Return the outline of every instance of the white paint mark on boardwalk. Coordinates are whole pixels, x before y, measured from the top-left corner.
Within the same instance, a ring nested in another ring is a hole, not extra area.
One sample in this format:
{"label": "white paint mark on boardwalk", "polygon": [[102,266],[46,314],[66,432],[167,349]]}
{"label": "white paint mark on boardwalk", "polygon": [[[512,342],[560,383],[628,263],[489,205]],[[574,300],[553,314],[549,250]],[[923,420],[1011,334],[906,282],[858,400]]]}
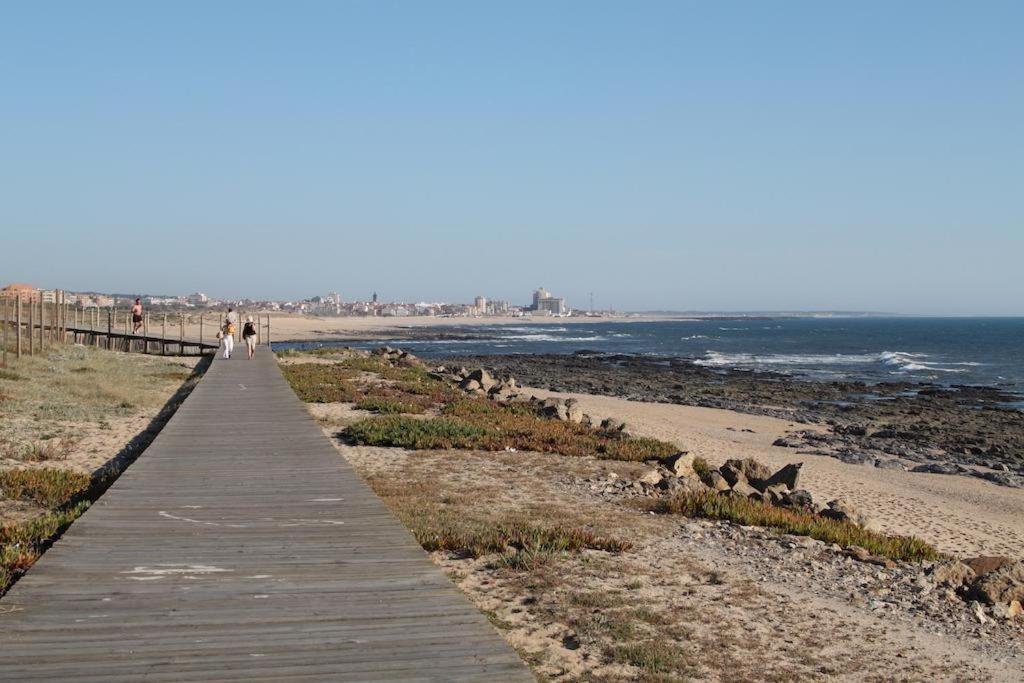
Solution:
{"label": "white paint mark on boardwalk", "polygon": [[208,526],[235,528],[247,528],[246,525],[242,525],[198,520],[174,515],[162,510],[157,513],[163,517],[173,520]]}
{"label": "white paint mark on boardwalk", "polygon": [[313,498],[315,499],[309,499],[308,503],[309,502],[339,502],[344,500],[344,498]]}
{"label": "white paint mark on boardwalk", "polygon": [[239,386],[241,390],[246,390],[247,388],[245,385],[240,383],[238,386]]}
{"label": "white paint mark on boardwalk", "polygon": [[232,570],[209,565],[177,564],[160,564],[149,566],[136,566],[133,570],[120,572],[124,574],[130,574],[129,578],[142,581],[149,580],[158,580],[170,576],[178,575],[188,579],[195,579],[199,575],[206,575],[234,571]]}
{"label": "white paint mark on boardwalk", "polygon": [[294,527],[320,525],[344,525],[345,521],[322,519],[292,519],[279,525],[281,527]]}

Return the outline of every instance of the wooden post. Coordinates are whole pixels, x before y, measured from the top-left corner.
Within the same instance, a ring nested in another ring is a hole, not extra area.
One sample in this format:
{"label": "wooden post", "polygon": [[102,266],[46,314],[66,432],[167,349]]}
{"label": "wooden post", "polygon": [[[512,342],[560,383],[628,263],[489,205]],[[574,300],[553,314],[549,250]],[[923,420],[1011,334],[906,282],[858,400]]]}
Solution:
{"label": "wooden post", "polygon": [[161,355],[166,355],[166,328],[167,316],[166,312],[163,316],[162,326],[161,343]]}
{"label": "wooden post", "polygon": [[22,339],[23,335],[22,328],[22,296],[19,294],[16,300],[16,318],[17,326],[16,349],[16,354],[19,359],[22,357]]}
{"label": "wooden post", "polygon": [[185,319],[184,314],[179,314],[180,329],[179,330],[179,351],[181,355],[184,355],[184,335]]}
{"label": "wooden post", "polygon": [[112,350],[113,346],[112,329],[113,331],[113,323],[116,312],[115,308],[109,308],[108,311],[107,341],[107,346],[108,350]]}
{"label": "wooden post", "polygon": [[149,353],[149,325],[150,315],[148,311],[147,311],[144,317],[143,326],[143,335],[144,339],[143,343],[144,353]]}
{"label": "wooden post", "polygon": [[29,355],[34,357],[35,345],[35,303],[30,300],[29,303],[29,315],[28,326],[29,336]]}
{"label": "wooden post", "polygon": [[204,315],[200,314],[199,323],[199,327],[200,355],[203,351],[203,342],[204,338],[203,323],[203,316]]}
{"label": "wooden post", "polygon": [[257,345],[261,345],[262,333],[262,315],[257,313],[256,321]]}
{"label": "wooden post", "polygon": [[267,327],[268,331],[267,336],[267,343],[268,349],[272,350],[271,335],[271,318],[268,313],[267,320]]}
{"label": "wooden post", "polygon": [[9,298],[5,297],[3,299],[4,314],[3,327],[3,337],[2,341],[3,345],[2,358],[2,367],[7,368],[8,340],[8,329],[10,321],[10,307]]}

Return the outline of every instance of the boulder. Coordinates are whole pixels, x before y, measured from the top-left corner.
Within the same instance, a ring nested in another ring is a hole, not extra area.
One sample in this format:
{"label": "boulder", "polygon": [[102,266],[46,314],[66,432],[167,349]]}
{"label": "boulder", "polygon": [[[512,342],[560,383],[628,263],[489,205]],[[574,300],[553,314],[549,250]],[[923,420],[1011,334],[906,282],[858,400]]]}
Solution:
{"label": "boulder", "polygon": [[718,492],[729,491],[730,487],[727,481],[720,472],[716,470],[712,470],[708,475],[708,485],[714,490]]}
{"label": "boulder", "polygon": [[[781,484],[790,490],[797,490],[799,482],[800,474],[802,463],[792,463],[785,466],[765,479],[763,485],[758,487],[762,490]],[[752,480],[752,482],[756,487],[758,483]]]}
{"label": "boulder", "polygon": [[739,480],[730,488],[734,494],[749,498],[761,499],[761,492],[756,489],[744,480]]}
{"label": "boulder", "polygon": [[784,495],[779,504],[784,507],[797,508],[812,510],[814,505],[812,495],[807,490],[793,490]]}
{"label": "boulder", "polygon": [[969,558],[962,561],[978,576],[982,576],[1014,562],[1011,558],[1004,556],[979,556],[977,557]]}
{"label": "boulder", "polygon": [[931,570],[931,576],[936,584],[950,586],[955,588],[973,581],[976,575],[973,569],[959,560],[954,559],[936,563]]}
{"label": "boulder", "polygon": [[660,464],[670,471],[674,476],[684,477],[695,476],[696,473],[693,466],[696,455],[683,451],[672,455],[668,456],[660,460]]}
{"label": "boulder", "polygon": [[779,484],[774,484],[766,487],[763,492],[768,501],[774,504],[779,504],[788,495],[789,490],[786,485],[781,483]]}
{"label": "boulder", "polygon": [[600,424],[601,429],[608,432],[623,432],[627,425],[623,422],[614,418],[609,417],[603,420]]}
{"label": "boulder", "polygon": [[475,380],[485,391],[488,390],[498,382],[488,373],[486,369],[480,368],[469,373],[467,378],[471,380]]}
{"label": "boulder", "polygon": [[461,381],[459,385],[461,389],[467,392],[473,392],[481,389],[481,385],[475,380],[467,378]]}
{"label": "boulder", "polygon": [[719,472],[729,484],[730,488],[735,487],[738,482],[748,483],[743,471],[728,463],[719,468]]}
{"label": "boulder", "polygon": [[771,473],[767,466],[752,458],[746,458],[742,459],[731,459],[726,461],[725,465],[730,466],[743,473],[746,480],[756,488],[763,491],[763,486],[758,485],[763,481],[769,478]]}
{"label": "boulder", "polygon": [[700,479],[700,478],[694,475],[695,476],[680,477],[679,479],[680,487],[684,492],[698,494],[709,492],[709,487],[704,484]]}
{"label": "boulder", "polygon": [[582,422],[584,414],[576,399],[570,398],[565,401],[566,412],[567,420],[571,422],[579,424]]}
{"label": "boulder", "polygon": [[648,486],[655,486],[662,482],[664,478],[660,471],[652,468],[644,472],[641,476],[637,478],[637,481]]}
{"label": "boulder", "polygon": [[580,423],[582,425],[589,428],[592,427],[593,423],[591,416],[588,414],[583,414]]}
{"label": "boulder", "polygon": [[541,416],[553,419],[564,421],[568,420],[569,415],[568,410],[564,401],[556,398],[548,398],[543,400],[540,404],[539,412]]}
{"label": "boulder", "polygon": [[858,520],[858,513],[856,509],[850,502],[845,499],[835,499],[827,503],[827,508],[823,509],[820,513],[820,516],[838,521],[848,521],[856,524]]}
{"label": "boulder", "polygon": [[977,577],[971,587],[971,594],[991,605],[998,602],[1007,603],[1014,601],[1024,602],[1024,561],[1016,561]]}

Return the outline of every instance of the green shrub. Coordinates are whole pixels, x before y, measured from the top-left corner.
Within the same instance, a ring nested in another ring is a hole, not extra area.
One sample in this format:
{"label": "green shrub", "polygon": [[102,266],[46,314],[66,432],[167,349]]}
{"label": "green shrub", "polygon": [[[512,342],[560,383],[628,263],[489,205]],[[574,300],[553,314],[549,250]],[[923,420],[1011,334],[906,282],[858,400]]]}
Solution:
{"label": "green shrub", "polygon": [[844,548],[858,545],[873,554],[897,561],[918,561],[939,559],[941,553],[921,539],[902,536],[890,536],[863,528],[851,522],[831,520],[806,511],[778,507],[750,499],[705,492],[682,494],[657,501],[654,506],[656,512],[680,514],[692,517],[727,520],[746,526],[768,527],[784,533],[810,537],[830,544],[835,543]]}
{"label": "green shrub", "polygon": [[285,377],[301,401],[318,403],[351,402],[359,400],[360,394],[350,379],[351,374],[341,367],[319,363],[307,363],[281,366]]}
{"label": "green shrub", "polygon": [[27,500],[48,508],[55,508],[68,504],[73,498],[88,491],[92,481],[89,475],[72,471],[49,468],[39,468],[37,469],[13,469],[0,472],[0,488],[8,498]]}
{"label": "green shrub", "polygon": [[425,410],[423,406],[408,402],[377,397],[368,397],[356,402],[354,408],[361,410],[373,411],[384,414],[422,414]]}
{"label": "green shrub", "polygon": [[398,447],[420,450],[458,448],[469,449],[479,447],[475,444],[494,437],[494,432],[456,420],[442,418],[426,420],[388,416],[390,417],[372,418],[355,423],[344,430],[344,434],[358,444],[377,446]]}

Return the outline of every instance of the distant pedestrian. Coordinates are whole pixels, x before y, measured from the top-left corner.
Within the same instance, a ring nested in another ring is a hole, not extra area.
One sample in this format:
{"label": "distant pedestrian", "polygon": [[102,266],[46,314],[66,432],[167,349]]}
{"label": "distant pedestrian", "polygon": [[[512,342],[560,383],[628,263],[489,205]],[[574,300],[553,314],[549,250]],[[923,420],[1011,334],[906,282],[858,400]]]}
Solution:
{"label": "distant pedestrian", "polygon": [[252,359],[255,351],[256,343],[257,330],[252,316],[247,316],[242,332],[242,336],[246,344],[248,359]]}
{"label": "distant pedestrian", "polygon": [[143,317],[142,315],[143,309],[140,298],[136,298],[131,310],[133,329],[133,334],[137,334],[143,325]]}
{"label": "distant pedestrian", "polygon": [[223,358],[229,359],[233,351],[234,341],[238,319],[237,313],[234,312],[232,308],[229,308],[227,313],[224,327],[222,331],[224,348]]}

